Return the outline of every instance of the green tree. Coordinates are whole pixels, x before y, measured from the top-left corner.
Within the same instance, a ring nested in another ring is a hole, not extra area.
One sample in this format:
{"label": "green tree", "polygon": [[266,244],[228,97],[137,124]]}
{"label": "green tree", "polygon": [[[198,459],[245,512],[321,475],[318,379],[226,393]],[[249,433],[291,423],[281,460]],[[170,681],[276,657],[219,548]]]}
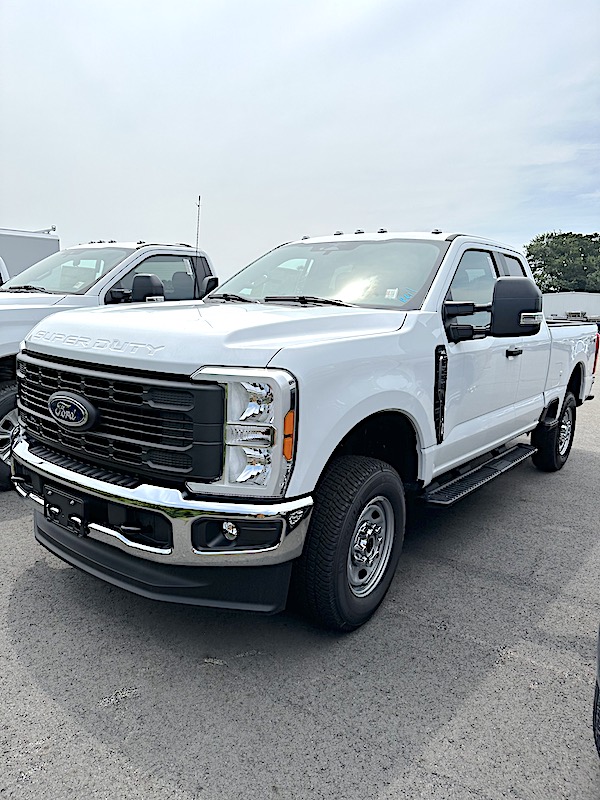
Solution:
{"label": "green tree", "polygon": [[556,232],[550,232],[537,235],[525,248],[527,256],[535,278],[543,292],[573,291],[600,292],[600,233],[585,234]]}

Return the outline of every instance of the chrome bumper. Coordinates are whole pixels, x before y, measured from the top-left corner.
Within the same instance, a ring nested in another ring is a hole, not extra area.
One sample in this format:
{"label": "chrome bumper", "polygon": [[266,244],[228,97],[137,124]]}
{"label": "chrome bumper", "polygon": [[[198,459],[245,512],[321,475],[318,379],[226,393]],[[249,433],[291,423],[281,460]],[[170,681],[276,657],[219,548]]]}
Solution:
{"label": "chrome bumper", "polygon": [[[131,507],[143,508],[160,514],[169,520],[172,527],[173,546],[165,549],[132,542],[119,530],[94,523],[87,525],[87,537],[112,546],[132,555],[151,561],[172,565],[197,566],[264,566],[284,563],[301,555],[314,501],[309,497],[274,503],[250,503],[246,501],[219,501],[187,500],[179,490],[144,484],[132,490],[91,478],[56,465],[32,454],[26,441],[20,439],[13,445],[13,460],[57,488]],[[282,534],[278,544],[265,549],[226,551],[195,550],[192,544],[192,525],[197,520],[217,517],[235,521],[269,520],[282,522]],[[38,511],[43,513],[44,501],[42,496],[33,491],[17,478],[13,477],[16,491]]]}

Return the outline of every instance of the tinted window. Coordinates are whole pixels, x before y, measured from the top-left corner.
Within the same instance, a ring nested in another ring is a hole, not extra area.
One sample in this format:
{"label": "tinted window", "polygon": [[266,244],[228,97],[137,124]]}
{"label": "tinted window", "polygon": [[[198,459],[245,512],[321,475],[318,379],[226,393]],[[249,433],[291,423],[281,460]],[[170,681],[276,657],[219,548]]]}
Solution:
{"label": "tinted window", "polygon": [[510,276],[516,276],[521,277],[526,275],[525,270],[521,262],[515,257],[509,256],[504,254],[503,258],[505,263],[506,270],[506,274]]}
{"label": "tinted window", "polygon": [[194,299],[195,293],[195,278],[190,256],[157,255],[147,258],[126,274],[113,288],[131,291],[135,276],[139,274],[155,274],[162,282],[165,289],[165,301]]}
{"label": "tinted window", "polygon": [[[488,251],[470,250],[463,254],[447,295],[448,300],[463,302],[473,302],[478,305],[490,304],[492,300],[494,287],[497,275],[492,255]],[[461,324],[470,324],[476,326],[484,326],[489,324],[491,320],[491,312],[478,312],[473,315],[458,317],[457,321]]]}

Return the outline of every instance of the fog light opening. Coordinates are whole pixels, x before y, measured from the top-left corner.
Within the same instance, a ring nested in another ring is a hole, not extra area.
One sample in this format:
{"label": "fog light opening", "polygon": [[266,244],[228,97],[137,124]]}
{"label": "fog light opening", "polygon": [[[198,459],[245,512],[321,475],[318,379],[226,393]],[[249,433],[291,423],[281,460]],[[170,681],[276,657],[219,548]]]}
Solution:
{"label": "fog light opening", "polygon": [[239,532],[237,526],[233,523],[229,521],[222,522],[222,528],[223,536],[229,541],[234,541],[238,538]]}

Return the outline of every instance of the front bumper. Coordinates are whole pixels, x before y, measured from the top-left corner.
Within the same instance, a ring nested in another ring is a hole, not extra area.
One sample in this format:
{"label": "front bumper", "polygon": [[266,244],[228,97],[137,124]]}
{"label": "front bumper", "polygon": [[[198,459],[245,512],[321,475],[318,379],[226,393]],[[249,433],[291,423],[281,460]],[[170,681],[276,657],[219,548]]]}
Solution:
{"label": "front bumper", "polygon": [[[313,505],[312,497],[281,501],[270,504],[229,501],[207,501],[199,499],[189,499],[178,490],[144,484],[135,488],[126,488],[81,474],[72,469],[60,466],[32,453],[29,444],[21,438],[13,446],[13,480],[18,493],[43,515],[44,507],[43,487],[47,485],[90,502],[119,507],[130,515],[147,511],[164,519],[172,532],[169,544],[155,545],[131,540],[124,526],[111,525],[109,521],[97,518],[85,525],[84,538],[105,544],[137,558],[173,566],[270,566],[287,562],[301,555]],[[277,540],[266,547],[243,548],[215,549],[199,546],[193,542],[192,529],[194,525],[207,520],[225,520],[250,529],[272,521],[281,528]]]}
{"label": "front bumper", "polygon": [[193,605],[271,613],[283,610],[286,605],[292,562],[256,567],[248,566],[220,569],[204,566],[184,566],[160,564],[138,558],[88,537],[80,537],[47,520],[41,512],[34,513],[35,535],[38,542],[67,563],[109,583],[150,599]]}

